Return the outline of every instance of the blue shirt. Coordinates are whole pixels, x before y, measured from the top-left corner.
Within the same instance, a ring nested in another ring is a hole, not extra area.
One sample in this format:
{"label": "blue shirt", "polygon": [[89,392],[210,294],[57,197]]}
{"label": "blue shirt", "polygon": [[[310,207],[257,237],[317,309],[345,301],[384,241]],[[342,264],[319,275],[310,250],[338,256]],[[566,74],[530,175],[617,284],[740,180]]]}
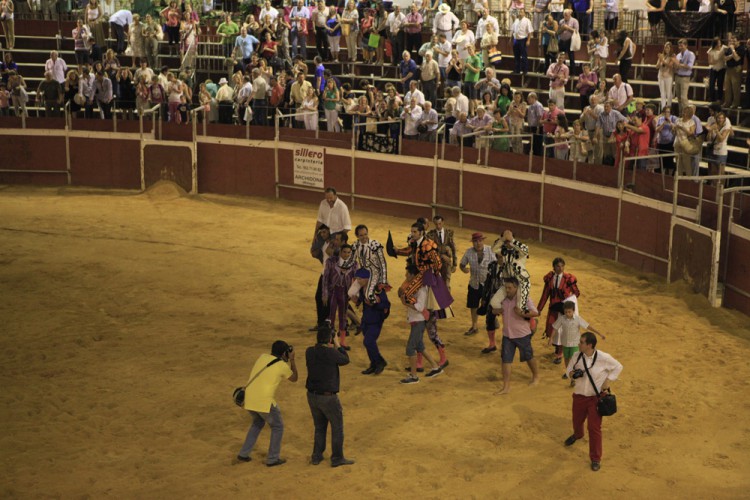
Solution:
{"label": "blue shirt", "polygon": [[403,85],[408,86],[411,80],[416,76],[417,68],[416,62],[412,58],[407,62],[402,60],[400,64],[401,77],[404,78],[410,73],[412,73],[412,77],[405,81]]}
{"label": "blue shirt", "polygon": [[670,119],[668,120],[663,116],[659,117],[656,123],[657,128],[666,122],[666,123],[658,135],[657,142],[659,144],[669,144],[674,142],[674,134],[672,130],[672,124],[676,123],[676,118],[670,114]]}
{"label": "blue shirt", "polygon": [[679,69],[676,71],[676,75],[681,76],[691,76],[693,66],[695,62],[695,54],[689,50],[686,49],[684,53],[679,53],[675,56],[679,64],[689,65],[689,69]]}
{"label": "blue shirt", "polygon": [[235,47],[239,47],[242,53],[242,59],[248,59],[253,55],[254,45],[259,45],[260,41],[252,35],[246,35],[245,37],[239,36],[236,39],[235,43]]}
{"label": "blue shirt", "polygon": [[316,82],[319,77],[320,79],[320,85],[318,89],[321,93],[325,90],[326,82],[324,75],[325,67],[321,64],[317,66],[316,67],[315,74]]}
{"label": "blue shirt", "polygon": [[583,12],[587,11],[590,7],[590,1],[588,0],[574,0],[573,3],[574,11],[577,12]]}
{"label": "blue shirt", "polygon": [[694,114],[692,117],[692,119],[696,125],[695,132],[695,136],[699,135],[703,133],[703,127],[700,119]]}
{"label": "blue shirt", "polygon": [[333,28],[338,24],[340,25],[339,26],[331,32],[328,32],[328,36],[336,37],[337,36],[341,36],[341,26],[338,19],[336,18],[330,18],[326,23],[329,28]]}

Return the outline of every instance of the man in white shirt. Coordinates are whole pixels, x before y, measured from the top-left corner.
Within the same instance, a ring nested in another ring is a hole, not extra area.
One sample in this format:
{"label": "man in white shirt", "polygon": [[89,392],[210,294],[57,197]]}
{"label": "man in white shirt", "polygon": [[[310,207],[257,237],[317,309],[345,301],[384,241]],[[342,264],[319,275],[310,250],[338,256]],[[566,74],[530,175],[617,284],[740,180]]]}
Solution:
{"label": "man in white shirt", "polygon": [[[597,339],[594,333],[586,332],[581,337],[579,347],[580,353],[571,359],[566,372],[569,378],[575,381],[575,385],[572,408],[574,433],[565,440],[565,445],[570,446],[584,437],[583,423],[588,418],[589,442],[589,453],[591,461],[591,470],[599,471],[602,453],[602,434],[601,429],[602,417],[597,410],[597,405],[599,401],[599,393],[609,390],[611,382],[617,380],[623,368],[621,364],[609,354],[596,350]],[[592,379],[595,385],[591,384]]]}
{"label": "man in white shirt", "polygon": [[441,80],[445,81],[447,77],[447,68],[452,58],[451,53],[452,46],[451,42],[447,41],[446,35],[443,32],[438,35],[438,43],[433,46],[432,51],[437,54],[437,59],[440,70]]}
{"label": "man in white shirt", "polygon": [[419,133],[417,127],[423,114],[423,109],[418,103],[415,97],[407,98],[405,100],[406,104],[400,118],[404,119],[404,137],[410,139],[417,140]]}
{"label": "man in white shirt", "polygon": [[489,15],[489,11],[486,9],[482,9],[482,17],[478,20],[477,24],[476,33],[476,39],[481,40],[483,36],[486,32],[486,24],[492,24],[496,33],[499,33],[499,28],[497,19],[494,17]]}
{"label": "man in white shirt", "polygon": [[336,189],[328,186],[325,190],[325,199],[321,201],[318,212],[318,216],[313,239],[314,241],[320,227],[324,225],[330,228],[330,234],[340,232],[348,233],[351,229],[351,222],[348,208],[344,202],[337,197]]}
{"label": "man in white shirt", "polygon": [[613,108],[623,113],[630,103],[634,98],[632,87],[628,84],[624,82],[619,74],[615,74],[613,78],[613,85],[608,92],[608,99],[612,104]]}
{"label": "man in white shirt", "polygon": [[515,63],[515,69],[514,74],[522,73],[526,75],[528,58],[527,53],[527,48],[533,29],[531,22],[526,16],[524,9],[520,9],[518,18],[513,23],[511,30]]}
{"label": "man in white shirt", "polygon": [[252,107],[254,111],[254,124],[263,126],[267,125],[268,104],[268,96],[270,92],[268,85],[259,68],[254,68],[252,71],[252,92],[251,96],[252,100]]}
{"label": "man in white shirt", "polygon": [[392,62],[396,64],[400,63],[402,53],[405,47],[405,36],[402,27],[406,20],[406,16],[401,11],[399,6],[395,4],[393,12],[389,14],[386,22],[388,29],[389,37],[392,47]]}
{"label": "man in white shirt", "polygon": [[260,12],[259,19],[261,22],[264,21],[266,16],[270,16],[271,21],[275,21],[279,14],[278,10],[272,7],[270,0],[266,0],[263,7]]}
{"label": "man in white shirt", "polygon": [[116,54],[122,54],[125,50],[125,39],[127,34],[125,30],[128,27],[133,24],[133,17],[131,12],[127,10],[119,10],[110,16],[109,20],[112,31],[115,35],[116,39]]}
{"label": "man in white shirt", "polygon": [[451,12],[450,7],[447,3],[441,3],[438,9],[438,12],[435,16],[433,23],[433,34],[445,34],[447,41],[452,43],[453,33],[459,26],[459,19]]}
{"label": "man in white shirt", "polygon": [[65,61],[58,57],[58,52],[54,50],[50,52],[50,58],[45,63],[45,72],[51,72],[55,80],[61,84],[65,83],[67,68]]}
{"label": "man in white shirt", "polygon": [[248,75],[243,78],[243,82],[242,86],[237,93],[237,97],[236,98],[238,106],[239,112],[239,117],[242,124],[245,124],[245,115],[247,106],[249,106],[251,102],[253,92],[253,88],[251,82],[251,77]]}
{"label": "man in white shirt", "polygon": [[309,10],[304,5],[304,0],[298,0],[297,6],[293,7],[289,15],[289,20],[291,27],[289,36],[290,42],[292,60],[298,55],[298,49],[304,59],[307,59],[306,43],[307,35],[307,22],[310,18]]}
{"label": "man in white shirt", "polygon": [[410,100],[414,99],[416,104],[418,104],[420,107],[424,105],[425,101],[425,97],[423,93],[418,88],[418,84],[417,80],[411,80],[409,90],[404,97],[404,102],[407,106]]}
{"label": "man in white shirt", "polygon": [[330,8],[326,6],[324,0],[318,0],[317,4],[317,8],[314,14],[313,18],[315,30],[316,46],[317,53],[323,60],[328,61],[332,60],[330,53],[330,48],[328,40],[328,34],[326,22],[329,16]]}
{"label": "man in white shirt", "polygon": [[456,119],[459,119],[461,114],[468,115],[469,109],[469,101],[468,97],[462,94],[460,87],[457,86],[452,88],[452,97],[456,100],[456,104],[454,109],[453,114]]}
{"label": "man in white shirt", "polygon": [[423,125],[427,127],[427,131],[419,133],[419,139],[424,141],[433,142],[435,138],[435,133],[438,127],[439,120],[439,116],[436,110],[432,108],[432,103],[429,101],[425,101],[422,116],[419,121],[419,125]]}

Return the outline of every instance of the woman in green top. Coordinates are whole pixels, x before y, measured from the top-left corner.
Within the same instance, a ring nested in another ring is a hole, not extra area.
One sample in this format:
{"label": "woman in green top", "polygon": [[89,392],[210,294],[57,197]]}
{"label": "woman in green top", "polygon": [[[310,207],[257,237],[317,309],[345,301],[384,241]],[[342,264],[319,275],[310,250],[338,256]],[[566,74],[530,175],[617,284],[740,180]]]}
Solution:
{"label": "woman in green top", "polygon": [[324,103],[324,109],[328,132],[340,132],[341,130],[338,120],[338,108],[340,100],[340,94],[334,79],[330,78],[326,83],[326,85],[323,97]]}
{"label": "woman in green top", "polygon": [[235,39],[240,30],[238,25],[233,21],[231,15],[227,14],[224,22],[219,25],[216,32],[222,37],[224,46],[225,57],[227,58],[231,57],[235,42]]}
{"label": "woman in green top", "polygon": [[[509,132],[509,127],[503,115],[499,109],[496,109],[494,115],[494,121],[492,125],[492,135],[507,135]],[[491,149],[499,151],[506,152],[509,150],[509,142],[508,138],[500,137],[492,140]]]}
{"label": "woman in green top", "polygon": [[502,85],[498,97],[496,105],[496,109],[500,111],[503,117],[505,116],[510,105],[512,101],[511,97],[510,88],[508,85]]}
{"label": "woman in green top", "polygon": [[470,99],[470,114],[472,114],[477,104],[477,91],[475,87],[478,81],[482,67],[482,59],[481,55],[477,55],[473,45],[468,45],[467,48],[468,56],[464,62],[464,83],[465,95]]}

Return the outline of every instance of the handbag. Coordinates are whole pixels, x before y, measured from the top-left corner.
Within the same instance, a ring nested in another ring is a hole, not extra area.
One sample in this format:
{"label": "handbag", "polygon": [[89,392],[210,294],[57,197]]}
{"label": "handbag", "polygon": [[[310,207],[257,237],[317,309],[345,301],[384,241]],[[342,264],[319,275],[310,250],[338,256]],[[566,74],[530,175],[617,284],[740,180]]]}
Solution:
{"label": "handbag", "polygon": [[368,42],[368,46],[371,48],[377,48],[379,45],[381,38],[381,36],[375,33],[371,33],[369,36]]}
{"label": "handbag", "polygon": [[348,23],[340,23],[341,31],[343,36],[345,37],[349,36],[351,29],[351,25]]}
{"label": "handbag", "polygon": [[548,45],[547,52],[550,53],[555,53],[559,52],[559,47],[558,40],[557,36],[553,35],[550,35],[550,39]]}
{"label": "handbag", "polygon": [[[580,353],[577,361],[583,359],[583,364],[587,375],[595,391],[598,398],[597,407],[597,412],[602,416],[613,416],[617,411],[617,404],[616,397],[608,388],[606,393],[603,393],[598,390],[591,375],[585,359],[583,357],[583,353]],[[598,352],[594,354],[594,359],[592,363],[592,368],[595,363],[598,355]]]}
{"label": "handbag", "polygon": [[571,38],[570,51],[573,52],[580,50],[581,46],[581,38],[579,33],[577,30],[572,34]]}
{"label": "handbag", "polygon": [[235,404],[240,407],[244,407],[245,396],[247,388],[252,384],[264,370],[268,368],[277,362],[281,361],[281,358],[276,358],[268,364],[262,369],[249,381],[247,385],[238,387],[234,389],[232,397]]}
{"label": "handbag", "polygon": [[502,53],[498,50],[495,48],[491,48],[488,52],[488,58],[490,63],[494,66],[496,66],[500,64],[502,59]]}

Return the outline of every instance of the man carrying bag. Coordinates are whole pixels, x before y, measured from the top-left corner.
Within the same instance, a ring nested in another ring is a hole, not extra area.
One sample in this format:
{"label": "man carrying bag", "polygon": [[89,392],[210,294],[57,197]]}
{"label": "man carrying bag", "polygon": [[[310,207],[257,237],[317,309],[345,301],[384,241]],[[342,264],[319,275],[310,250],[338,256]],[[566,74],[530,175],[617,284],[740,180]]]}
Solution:
{"label": "man carrying bag", "polygon": [[579,346],[580,351],[579,355],[571,359],[566,371],[569,378],[575,381],[575,388],[573,396],[572,415],[574,433],[565,440],[565,446],[571,446],[579,439],[584,437],[583,423],[588,419],[589,451],[592,471],[599,471],[602,454],[602,416],[612,415],[611,409],[602,415],[599,410],[601,398],[605,391],[609,391],[610,382],[617,379],[623,368],[621,364],[610,355],[604,352],[596,350],[597,338],[593,333],[587,332],[581,335]]}

